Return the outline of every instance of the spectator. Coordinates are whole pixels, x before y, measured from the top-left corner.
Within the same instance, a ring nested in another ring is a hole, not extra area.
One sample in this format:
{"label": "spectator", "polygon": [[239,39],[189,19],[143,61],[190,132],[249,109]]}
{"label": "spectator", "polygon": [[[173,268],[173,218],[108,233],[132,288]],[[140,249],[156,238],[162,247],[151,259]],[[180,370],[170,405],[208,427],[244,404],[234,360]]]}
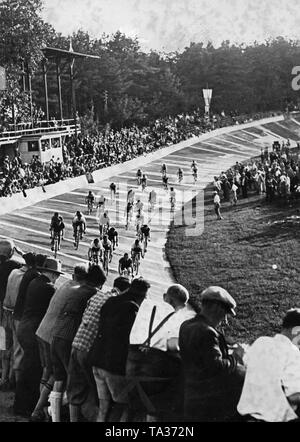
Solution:
{"label": "spectator", "polygon": [[68,280],[57,289],[49,304],[48,308],[36,332],[37,342],[38,340],[40,358],[43,370],[43,371],[40,383],[40,395],[30,419],[33,422],[45,421],[45,414],[42,409],[47,406],[49,394],[52,390],[54,382],[53,371],[53,366],[51,358],[50,349],[54,334],[54,325],[59,313],[67,301],[70,295],[70,290],[74,287],[79,286],[81,281],[84,281],[87,277],[87,267],[84,265],[78,265],[74,267],[73,280]]}
{"label": "spectator", "polygon": [[64,303],[62,303],[55,322],[53,325],[53,337],[51,345],[51,359],[53,364],[54,378],[54,383],[53,390],[50,395],[51,410],[52,422],[60,422],[61,418],[60,415],[63,392],[65,388],[68,374],[68,369],[73,340],[75,336],[82,319],[83,314],[89,299],[97,293],[97,288],[101,288],[107,278],[102,270],[99,266],[95,265],[89,268],[86,278],[77,285],[69,287],[69,293]]}
{"label": "spectator", "polygon": [[102,306],[110,297],[119,295],[125,293],[130,288],[130,283],[128,279],[123,277],[117,277],[114,282],[113,289],[107,292],[99,290],[88,302],[87,306],[83,315],[82,320],[72,344],[72,349],[68,373],[67,394],[70,410],[70,418],[71,422],[77,422],[79,418],[79,413],[80,409],[84,403],[88,403],[88,414],[93,421],[93,411],[96,407],[98,415],[98,401],[97,392],[89,354],[97,335],[100,317],[100,313]]}
{"label": "spectator", "polygon": [[28,286],[25,301],[23,314],[17,330],[17,337],[23,351],[23,356],[19,367],[20,373],[17,384],[14,408],[16,414],[25,415],[29,417],[33,411],[36,403],[39,397],[39,387],[42,374],[42,368],[40,360],[38,343],[36,339],[35,333],[47,310],[50,301],[55,291],[54,283],[61,274],[61,262],[52,258],[46,258],[42,266],[37,269],[42,273],[32,280]]}
{"label": "spectator", "polygon": [[246,375],[244,384],[238,406],[238,412],[248,420],[270,422],[283,422],[299,420],[300,414],[300,353],[298,347],[294,344],[300,338],[300,309],[292,309],[288,311],[283,319],[281,332],[272,337],[264,336],[257,339],[250,347],[247,351],[244,359],[246,366]]}
{"label": "spectator", "polygon": [[[6,293],[8,279],[10,274],[13,270],[21,267],[22,263],[14,257],[15,245],[12,239],[1,239],[0,242],[0,323],[5,329],[9,328],[11,331],[12,327],[11,322],[12,318],[9,312],[3,309],[3,303]],[[1,382],[0,389],[3,391],[10,390],[13,386],[13,374],[11,368],[12,367],[10,362],[11,358],[11,351],[1,351],[2,365]],[[6,347],[11,348],[12,345],[11,338],[8,338],[6,344]]]}
{"label": "spectator", "polygon": [[97,387],[99,402],[99,411],[97,422],[103,422],[107,421],[109,411],[113,402],[122,404],[121,409],[127,402],[127,397],[123,397],[123,391],[127,384],[125,377],[126,371],[126,362],[128,353],[129,339],[130,332],[140,306],[142,302],[145,298],[150,285],[147,281],[142,278],[137,278],[132,281],[130,289],[121,295],[108,299],[103,306],[100,313],[99,332],[99,338],[95,341],[92,352],[92,357],[93,371]]}
{"label": "spectator", "polygon": [[214,200],[213,198],[214,205],[214,209],[218,220],[222,220],[224,218],[221,215],[220,209],[221,209],[220,197],[217,191],[214,191]]}
{"label": "spectator", "polygon": [[17,339],[17,329],[20,321],[14,317],[14,310],[19,294],[19,290],[24,276],[29,268],[28,264],[32,263],[34,258],[32,252],[27,254],[23,255],[24,263],[22,267],[12,270],[8,278],[5,298],[3,303],[3,307],[6,317],[6,321],[7,325],[6,329],[7,347],[6,351],[10,356],[11,367],[9,368],[13,371],[15,384],[18,380],[19,372],[19,366],[21,362],[23,354],[23,351]]}
{"label": "spectator", "polygon": [[[181,373],[181,367],[178,342],[179,332],[180,327],[183,322],[195,316],[195,310],[188,304],[189,296],[188,292],[182,285],[176,284],[169,287],[167,291],[164,295],[164,303],[153,303],[146,299],[142,304],[139,310],[130,334],[130,347],[126,372],[130,376],[148,376],[152,378],[170,378],[169,382],[162,382],[157,381],[155,385],[151,383],[142,384],[143,390],[149,394],[151,398],[151,402],[158,405],[157,410],[163,410],[163,414],[176,413],[182,404],[180,384],[178,378]],[[149,357],[154,360],[148,365],[148,356],[139,361],[135,357],[135,349],[148,340],[150,323],[152,323],[152,336],[148,343],[150,348],[155,349],[154,353],[149,352]],[[138,399],[138,405],[134,404],[134,409],[143,408]],[[148,421],[152,421],[156,419],[152,416],[147,416]],[[131,348],[133,351],[133,358],[131,362]],[[172,308],[165,308],[168,306]]]}
{"label": "spectator", "polygon": [[236,350],[234,355],[229,355],[229,351],[223,334],[216,329],[226,319],[227,315],[235,315],[236,303],[226,290],[220,287],[210,287],[201,293],[202,309],[197,316],[183,323],[180,329],[179,338],[179,346],[183,364],[184,380],[184,416],[187,421],[222,421],[232,418],[236,412],[236,407],[239,399],[244,378],[244,367],[237,362],[240,358],[240,347]]}

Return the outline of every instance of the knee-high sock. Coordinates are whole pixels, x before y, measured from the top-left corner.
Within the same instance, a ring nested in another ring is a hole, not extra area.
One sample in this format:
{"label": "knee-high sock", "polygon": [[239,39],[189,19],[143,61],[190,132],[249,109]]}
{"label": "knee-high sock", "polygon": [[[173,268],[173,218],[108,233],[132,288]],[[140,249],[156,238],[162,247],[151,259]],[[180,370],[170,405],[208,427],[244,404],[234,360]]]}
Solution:
{"label": "knee-high sock", "polygon": [[60,422],[61,420],[61,410],[63,393],[59,392],[54,392],[52,391],[49,396],[51,411],[52,422]]}

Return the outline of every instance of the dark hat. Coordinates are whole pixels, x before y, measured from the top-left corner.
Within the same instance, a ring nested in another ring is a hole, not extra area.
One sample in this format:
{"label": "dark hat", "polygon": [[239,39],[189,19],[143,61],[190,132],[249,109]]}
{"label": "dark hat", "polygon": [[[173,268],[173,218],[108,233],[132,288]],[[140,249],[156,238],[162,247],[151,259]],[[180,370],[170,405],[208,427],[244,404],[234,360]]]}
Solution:
{"label": "dark hat", "polygon": [[42,271],[49,271],[59,275],[64,274],[61,271],[62,266],[61,261],[53,258],[47,257],[47,258],[44,263],[43,266],[37,268]]}
{"label": "dark hat", "polygon": [[23,254],[23,258],[26,264],[27,265],[32,267],[33,266],[36,264],[36,254],[31,252],[30,252]]}
{"label": "dark hat", "polygon": [[47,258],[47,255],[41,254],[37,254],[36,257],[36,264],[37,268],[42,267],[43,267],[44,264]]}
{"label": "dark hat", "polygon": [[300,309],[298,308],[294,308],[289,310],[288,310],[284,318],[283,319],[282,327],[285,328],[292,328],[298,326],[300,326]]}
{"label": "dark hat", "polygon": [[141,291],[147,291],[151,286],[149,282],[142,277],[138,277],[138,278],[133,279],[131,283],[131,290],[134,292],[138,293]]}
{"label": "dark hat", "polygon": [[211,286],[203,291],[201,294],[201,300],[204,301],[210,301],[222,303],[226,305],[230,314],[234,316],[236,315],[235,310],[236,306],[236,302],[235,301],[229,293],[224,289],[220,287],[216,286]]}
{"label": "dark hat", "polygon": [[114,288],[118,288],[119,289],[121,293],[129,289],[130,285],[131,285],[130,281],[128,277],[120,276],[115,279],[113,285]]}

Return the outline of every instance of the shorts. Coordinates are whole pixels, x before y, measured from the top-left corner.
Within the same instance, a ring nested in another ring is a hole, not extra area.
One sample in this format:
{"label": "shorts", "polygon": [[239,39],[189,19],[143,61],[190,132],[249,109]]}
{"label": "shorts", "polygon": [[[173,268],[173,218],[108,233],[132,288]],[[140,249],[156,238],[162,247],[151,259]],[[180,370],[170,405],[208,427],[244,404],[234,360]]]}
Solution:
{"label": "shorts", "polygon": [[38,337],[36,337],[38,343],[39,349],[40,359],[42,367],[47,369],[52,375],[53,372],[53,366],[51,356],[50,344],[42,339]]}
{"label": "shorts", "polygon": [[124,404],[128,403],[128,397],[127,392],[124,392],[125,388],[128,386],[129,382],[125,376],[113,374],[103,369],[97,367],[93,367],[93,372],[96,383],[99,401],[104,400],[112,400],[117,403]]}
{"label": "shorts", "polygon": [[68,373],[68,368],[71,351],[72,346],[72,342],[66,340],[58,337],[54,337],[50,349],[50,353],[53,366],[54,381],[66,381]]}
{"label": "shorts", "polygon": [[86,401],[88,397],[92,398],[92,402],[96,405],[97,401],[97,392],[96,385],[91,365],[89,363],[88,352],[72,348],[71,354],[69,362],[68,372],[67,389],[66,387],[68,401],[70,404],[80,406]]}

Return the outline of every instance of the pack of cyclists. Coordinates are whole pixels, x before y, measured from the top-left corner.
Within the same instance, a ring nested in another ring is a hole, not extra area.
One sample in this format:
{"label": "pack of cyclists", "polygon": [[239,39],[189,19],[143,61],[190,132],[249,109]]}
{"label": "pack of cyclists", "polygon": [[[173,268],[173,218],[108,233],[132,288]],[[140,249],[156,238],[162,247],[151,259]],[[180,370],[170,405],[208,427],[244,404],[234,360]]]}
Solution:
{"label": "pack of cyclists", "polygon": [[[132,220],[134,212],[135,214],[135,225],[137,238],[131,248],[130,253],[125,253],[123,257],[119,260],[119,273],[124,274],[133,275],[134,269],[137,274],[141,256],[143,259],[150,239],[150,226],[145,222],[144,205],[140,198],[136,198],[135,190],[131,188],[128,191],[125,205],[126,229]],[[113,252],[119,244],[119,234],[115,227],[111,225],[110,218],[106,209],[106,204],[107,200],[103,194],[97,197],[90,189],[85,197],[85,202],[88,207],[88,213],[91,213],[94,207],[97,207],[97,217],[99,228],[99,237],[94,239],[91,243],[88,250],[88,260],[92,263],[96,263],[103,262],[104,256],[107,252],[108,262],[112,262]],[[58,251],[60,248],[60,243],[64,236],[65,224],[62,216],[56,211],[51,219],[50,225],[51,239],[51,249],[53,250],[55,238],[58,240]],[[75,215],[72,221],[74,244],[78,246],[78,237],[81,241],[86,231],[87,225],[85,217],[81,211],[76,211]],[[161,167],[161,171],[163,184],[166,190],[169,190],[169,200],[171,204],[171,209],[175,207],[176,201],[176,192],[173,186],[168,189],[168,184],[167,167],[165,163]],[[155,189],[151,189],[148,198],[148,208],[149,212],[154,209],[157,202],[157,193]],[[147,176],[139,168],[136,174],[139,186],[141,183],[143,191],[147,186]],[[111,201],[115,200],[117,186],[113,181],[109,186]],[[197,178],[198,168],[197,163],[193,160],[191,166],[193,176]],[[183,178],[183,170],[179,167],[177,173],[179,183]],[[57,248],[56,242],[54,247]]]}

